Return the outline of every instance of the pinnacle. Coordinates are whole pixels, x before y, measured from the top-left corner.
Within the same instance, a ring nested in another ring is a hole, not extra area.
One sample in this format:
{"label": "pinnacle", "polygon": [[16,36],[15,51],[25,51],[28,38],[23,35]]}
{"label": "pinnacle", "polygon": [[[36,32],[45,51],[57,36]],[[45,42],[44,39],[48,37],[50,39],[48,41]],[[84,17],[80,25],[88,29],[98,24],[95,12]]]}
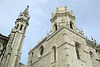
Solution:
{"label": "pinnacle", "polygon": [[27,13],[29,13],[28,8],[29,8],[29,4],[22,14],[26,15],[30,15]]}

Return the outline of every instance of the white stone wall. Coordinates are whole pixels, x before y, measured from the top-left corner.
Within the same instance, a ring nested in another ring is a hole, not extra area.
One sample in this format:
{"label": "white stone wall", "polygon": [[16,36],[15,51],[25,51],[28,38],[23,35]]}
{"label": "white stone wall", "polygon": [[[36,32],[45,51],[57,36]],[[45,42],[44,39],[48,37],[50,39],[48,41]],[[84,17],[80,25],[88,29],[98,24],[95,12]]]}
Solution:
{"label": "white stone wall", "polygon": [[[82,30],[79,30],[75,25],[75,16],[73,16],[73,12],[69,10],[65,7],[59,7],[59,9],[58,7],[54,13],[52,13],[51,21],[52,27],[51,31],[52,33],[52,34],[48,36],[38,44],[29,52],[29,56],[28,60],[27,67],[100,67],[99,64],[100,63],[96,61],[96,59],[100,59],[99,58],[96,52],[95,48],[93,48],[87,45],[91,45],[92,44],[87,44],[86,39]],[[55,45],[56,51],[56,60],[54,60],[54,53],[52,49]],[[45,47],[44,48],[42,57],[40,54],[41,48],[40,50],[41,46]],[[91,50],[93,56],[91,58],[90,52]],[[56,24],[57,26],[54,25]],[[72,25],[71,23],[72,21]]]}
{"label": "white stone wall", "polygon": [[[94,61],[94,66],[93,65],[93,63],[90,56],[89,52],[91,49],[94,53],[96,58],[98,58],[98,56],[94,48],[92,48],[88,46],[87,47],[86,41],[84,37],[84,36],[79,35],[77,32],[72,32],[71,30],[67,30],[70,28],[65,27],[63,28],[61,28],[59,29],[48,37],[47,38],[43,43],[40,43],[34,48],[29,52],[29,55],[30,59],[28,61],[28,66],[29,64],[31,65],[27,67],[66,67],[68,66],[73,67],[99,67],[99,63],[98,65],[97,61]],[[80,45],[80,59],[77,58],[75,47],[75,42],[78,42]],[[54,59],[53,56],[52,47],[55,46],[56,46],[56,61],[52,60]],[[44,48],[44,51],[42,56],[40,58],[40,48],[43,44]],[[31,57],[32,53],[33,51],[34,53],[33,57]],[[32,61],[31,63],[29,62]]]}

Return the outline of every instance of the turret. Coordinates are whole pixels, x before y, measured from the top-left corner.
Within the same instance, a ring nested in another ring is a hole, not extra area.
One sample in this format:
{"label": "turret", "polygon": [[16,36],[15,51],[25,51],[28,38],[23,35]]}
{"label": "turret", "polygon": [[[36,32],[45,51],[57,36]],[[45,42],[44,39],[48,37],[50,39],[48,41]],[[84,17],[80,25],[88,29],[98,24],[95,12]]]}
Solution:
{"label": "turret", "polygon": [[73,30],[76,30],[75,21],[75,16],[73,16],[73,12],[72,11],[67,9],[67,7],[59,7],[55,9],[57,10],[53,13],[52,14],[51,20],[52,26],[52,32],[56,31],[57,29],[63,26],[66,26]]}

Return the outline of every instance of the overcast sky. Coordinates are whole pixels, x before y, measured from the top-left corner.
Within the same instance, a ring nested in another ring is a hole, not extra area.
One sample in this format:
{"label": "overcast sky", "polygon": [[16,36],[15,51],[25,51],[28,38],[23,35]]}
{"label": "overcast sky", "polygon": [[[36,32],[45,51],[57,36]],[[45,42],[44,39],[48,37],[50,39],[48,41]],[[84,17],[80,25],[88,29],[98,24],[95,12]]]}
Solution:
{"label": "overcast sky", "polygon": [[27,64],[28,54],[28,53],[30,49],[31,47],[31,49],[37,44],[38,40],[40,41],[42,37],[45,37],[48,30],[48,33],[51,29],[51,21],[50,23],[51,13],[53,13],[56,9],[56,7],[64,6],[68,6],[66,7],[70,10],[73,10],[73,12],[76,18],[76,26],[80,29],[82,28],[84,32],[85,36],[88,36],[86,37],[91,38],[91,36],[96,39],[99,44],[100,42],[100,0],[0,0],[0,33],[7,36],[9,35],[12,28],[14,27],[15,21],[18,17],[19,13],[24,10],[27,6],[28,4],[29,6],[29,10],[30,18],[29,25],[26,32],[26,36],[24,42],[22,50],[21,62],[25,64]]}

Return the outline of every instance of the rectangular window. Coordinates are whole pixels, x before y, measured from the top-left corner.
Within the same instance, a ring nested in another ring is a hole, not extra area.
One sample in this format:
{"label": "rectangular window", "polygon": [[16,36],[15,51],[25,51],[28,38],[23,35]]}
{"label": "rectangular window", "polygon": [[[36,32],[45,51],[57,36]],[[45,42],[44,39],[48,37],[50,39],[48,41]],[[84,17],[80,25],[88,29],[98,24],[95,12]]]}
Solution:
{"label": "rectangular window", "polygon": [[21,25],[20,30],[22,30],[23,25]]}
{"label": "rectangular window", "polygon": [[79,51],[76,47],[76,50],[77,58],[80,59],[79,52]]}
{"label": "rectangular window", "polygon": [[18,29],[19,25],[18,23],[16,29]]}
{"label": "rectangular window", "polygon": [[80,59],[80,44],[76,42],[75,44],[76,54],[78,59]]}

